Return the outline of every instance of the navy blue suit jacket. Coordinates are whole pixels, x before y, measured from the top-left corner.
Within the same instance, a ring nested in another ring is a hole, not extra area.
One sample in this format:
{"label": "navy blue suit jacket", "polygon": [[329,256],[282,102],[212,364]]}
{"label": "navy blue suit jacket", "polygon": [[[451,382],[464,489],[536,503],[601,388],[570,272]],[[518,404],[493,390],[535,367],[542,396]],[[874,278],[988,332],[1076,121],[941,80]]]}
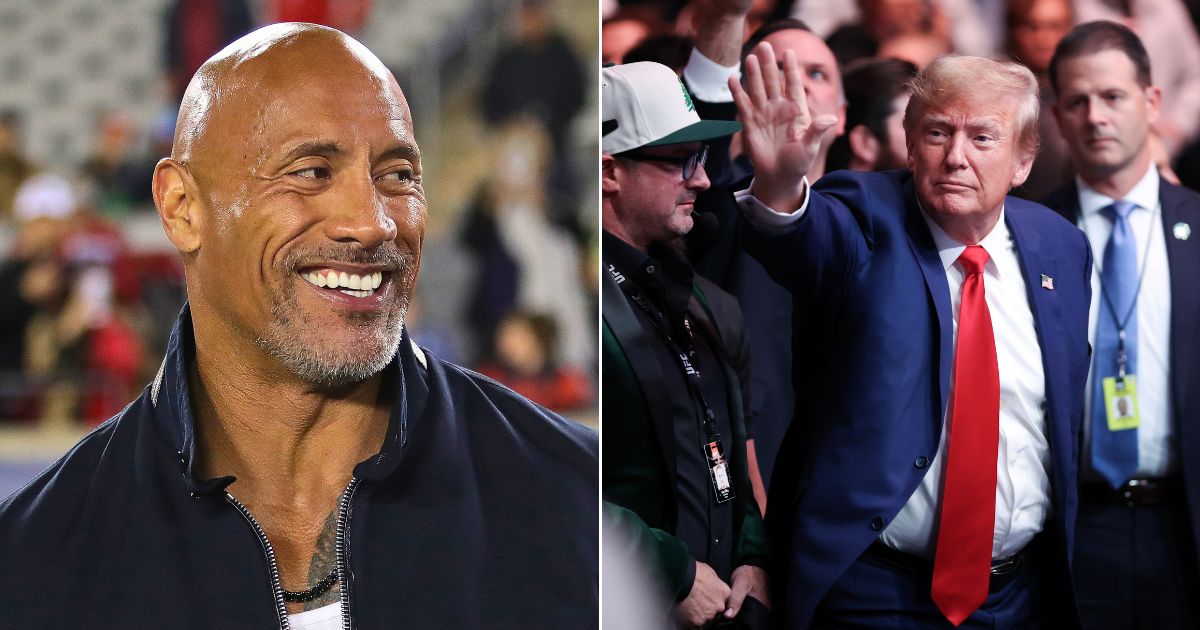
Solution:
{"label": "navy blue suit jacket", "polygon": [[[1194,540],[1200,550],[1200,284],[1196,281],[1200,270],[1200,193],[1160,180],[1160,199],[1170,275],[1171,305],[1169,355],[1170,392],[1177,449],[1176,457],[1180,467],[1188,500],[1189,514]],[[1042,202],[1076,225],[1081,212],[1077,186],[1073,182]],[[1175,238],[1174,229],[1179,222],[1189,226],[1188,238]]]}
{"label": "navy blue suit jacket", "polygon": [[[907,170],[881,173],[831,173],[812,190],[805,216],[783,235],[766,236],[742,221],[742,243],[793,296],[801,325],[795,330],[797,414],[777,458],[768,505],[767,523],[772,547],[782,565],[771,572],[778,591],[773,599],[787,628],[807,628],[831,585],[885,529],[920,484],[938,447],[946,406],[953,352],[951,297],[942,262],[916,202],[911,174]],[[1077,502],[1077,469],[1084,389],[1090,360],[1087,333],[1091,262],[1090,250],[1082,231],[1040,205],[1008,197],[1005,215],[1021,261],[1043,358],[1051,464],[1052,511],[1046,526],[1055,586],[1060,590],[1061,611],[1075,618],[1068,564]],[[1042,275],[1053,278],[1053,289],[1042,288]]]}

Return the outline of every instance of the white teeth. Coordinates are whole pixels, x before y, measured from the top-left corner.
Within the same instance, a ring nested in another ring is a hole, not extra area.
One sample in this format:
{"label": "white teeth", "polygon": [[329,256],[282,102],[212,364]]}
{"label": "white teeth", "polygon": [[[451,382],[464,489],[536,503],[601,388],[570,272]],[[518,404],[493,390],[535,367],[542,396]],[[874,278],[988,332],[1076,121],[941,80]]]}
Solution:
{"label": "white teeth", "polygon": [[311,271],[303,274],[304,278],[313,285],[324,288],[337,289],[346,294],[358,297],[366,297],[372,294],[382,284],[382,271],[363,275],[350,274],[330,270],[328,271]]}

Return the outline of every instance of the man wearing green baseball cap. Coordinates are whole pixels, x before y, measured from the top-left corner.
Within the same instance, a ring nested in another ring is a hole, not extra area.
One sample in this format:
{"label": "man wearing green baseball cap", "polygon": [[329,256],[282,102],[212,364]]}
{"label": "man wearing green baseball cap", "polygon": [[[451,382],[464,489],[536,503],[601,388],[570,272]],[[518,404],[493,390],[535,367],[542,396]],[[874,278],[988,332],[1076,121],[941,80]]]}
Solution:
{"label": "man wearing green baseball cap", "polygon": [[694,228],[693,207],[697,193],[711,186],[704,168],[707,155],[705,141],[730,135],[741,128],[738,122],[700,120],[685,87],[668,67],[650,61],[607,67],[602,72],[602,93],[603,353],[604,493],[607,515],[618,520],[636,551],[654,567],[673,598],[676,621],[693,628],[724,618],[755,627],[765,622],[767,600],[766,549],[762,521],[750,487],[745,444],[749,400],[748,345],[736,300],[693,272],[682,252],[682,237]]}

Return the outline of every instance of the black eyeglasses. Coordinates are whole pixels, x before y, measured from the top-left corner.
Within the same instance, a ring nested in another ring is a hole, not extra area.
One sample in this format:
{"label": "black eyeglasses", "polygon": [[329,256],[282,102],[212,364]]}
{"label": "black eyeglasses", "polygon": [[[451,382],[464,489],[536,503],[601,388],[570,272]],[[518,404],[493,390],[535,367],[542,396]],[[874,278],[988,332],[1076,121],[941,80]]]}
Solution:
{"label": "black eyeglasses", "polygon": [[682,177],[684,181],[688,181],[694,176],[698,169],[706,163],[709,149],[708,145],[703,145],[698,152],[687,156],[667,156],[644,153],[636,150],[621,153],[616,156],[637,161],[650,161],[667,163],[682,166]]}

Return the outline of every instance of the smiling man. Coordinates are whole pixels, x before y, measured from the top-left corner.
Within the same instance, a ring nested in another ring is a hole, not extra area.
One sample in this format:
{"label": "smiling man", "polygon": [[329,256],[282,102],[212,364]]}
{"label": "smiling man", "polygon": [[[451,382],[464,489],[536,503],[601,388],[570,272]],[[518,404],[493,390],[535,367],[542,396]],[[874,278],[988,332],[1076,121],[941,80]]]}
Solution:
{"label": "smiling man", "polygon": [[1038,84],[1024,66],[972,57],[942,57],[916,75],[904,119],[909,169],[876,173],[833,173],[810,189],[806,176],[833,117],[809,113],[796,56],[789,51],[780,70],[771,47],[763,44],[746,63],[746,89],[731,81],[756,179],[737,199],[745,214],[742,243],[794,297],[804,325],[794,327],[796,398],[807,400],[784,438],[770,486],[767,520],[772,551],[777,553],[775,603],[786,627],[938,627],[950,624],[979,628],[1074,627],[1077,623],[1068,562],[1073,529],[1078,435],[1088,354],[1086,330],[1091,259],[1083,234],[1046,208],[1006,196],[1026,178],[1037,147]]}
{"label": "smiling man", "polygon": [[213,57],[196,73],[182,100],[172,156],[159,162],[153,181],[154,198],[167,235],[183,257],[189,301],[174,328],[162,368],[144,394],[0,507],[3,583],[27,585],[0,593],[0,625],[15,627],[578,627],[594,624],[597,613],[596,435],[530,403],[501,385],[430,356],[409,339],[403,323],[420,265],[426,217],[421,158],[405,97],[390,72],[362,45],[336,30],[305,24],[277,24],[247,35]]}

